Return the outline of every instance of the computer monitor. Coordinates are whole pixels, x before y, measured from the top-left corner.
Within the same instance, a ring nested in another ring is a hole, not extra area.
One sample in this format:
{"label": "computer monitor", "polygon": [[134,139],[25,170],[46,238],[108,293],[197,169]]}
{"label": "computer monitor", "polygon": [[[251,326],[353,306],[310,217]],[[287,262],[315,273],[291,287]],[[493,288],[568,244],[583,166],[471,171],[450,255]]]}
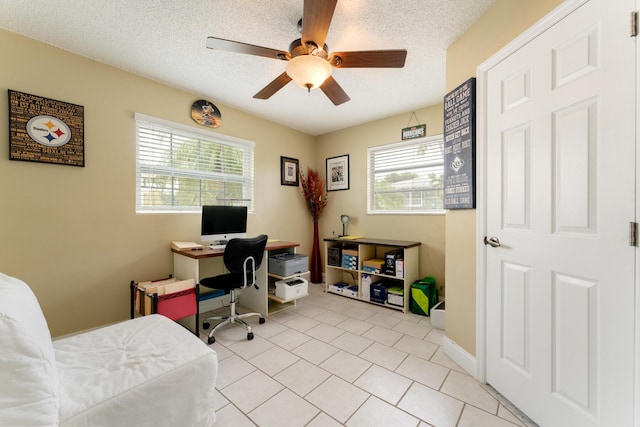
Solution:
{"label": "computer monitor", "polygon": [[201,233],[201,241],[204,243],[210,242],[215,245],[224,244],[229,240],[233,238],[242,238],[247,237],[247,206],[228,206],[204,205],[202,208]]}

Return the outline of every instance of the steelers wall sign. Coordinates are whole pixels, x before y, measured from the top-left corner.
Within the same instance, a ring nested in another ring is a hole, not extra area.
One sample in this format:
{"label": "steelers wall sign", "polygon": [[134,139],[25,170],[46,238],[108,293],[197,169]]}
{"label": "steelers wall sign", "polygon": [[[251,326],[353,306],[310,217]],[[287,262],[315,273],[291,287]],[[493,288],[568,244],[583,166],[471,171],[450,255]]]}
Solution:
{"label": "steelers wall sign", "polygon": [[17,160],[50,163],[84,167],[84,106],[77,105],[10,90],[9,92],[10,160]]}

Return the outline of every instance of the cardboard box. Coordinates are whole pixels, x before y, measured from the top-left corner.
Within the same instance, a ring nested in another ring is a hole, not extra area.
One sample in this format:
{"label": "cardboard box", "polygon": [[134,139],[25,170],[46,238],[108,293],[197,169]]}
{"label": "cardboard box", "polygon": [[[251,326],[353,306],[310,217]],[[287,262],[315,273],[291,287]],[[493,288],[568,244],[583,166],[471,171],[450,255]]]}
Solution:
{"label": "cardboard box", "polygon": [[357,270],[358,264],[358,257],[352,255],[344,254],[344,250],[343,252],[341,266],[341,267],[346,269]]}
{"label": "cardboard box", "polygon": [[396,265],[396,260],[403,258],[403,249],[398,249],[400,250],[395,250],[389,251],[385,253],[385,262],[384,269],[383,273],[387,275],[394,276],[396,275],[395,271]]}
{"label": "cardboard box", "polygon": [[343,289],[343,294],[349,296],[353,297],[357,297],[358,295],[358,286],[357,286],[351,285],[353,286],[349,286]]}
{"label": "cardboard box", "polygon": [[331,266],[335,266],[340,267],[341,265],[341,260],[342,254],[341,252],[342,248],[338,246],[332,246],[334,247],[329,247],[327,250],[327,255],[328,257],[327,264]]}
{"label": "cardboard box", "polygon": [[402,278],[404,278],[404,259],[397,259],[395,262],[395,277]]}
{"label": "cardboard box", "polygon": [[378,276],[374,276],[370,274],[363,273],[362,275],[361,282],[362,284],[361,297],[366,300],[370,300],[370,288],[372,284],[378,282],[381,278]]}
{"label": "cardboard box", "polygon": [[268,265],[268,269],[269,273],[284,277],[292,276],[292,275],[308,271],[308,255],[283,253],[275,255],[269,256]]}
{"label": "cardboard box", "polygon": [[404,289],[400,287],[389,287],[387,290],[387,300],[389,304],[400,306],[404,306]]}
{"label": "cardboard box", "polygon": [[376,274],[382,274],[384,265],[385,264],[384,260],[375,258],[377,259],[371,259],[363,261],[363,263],[362,270],[368,272]]}
{"label": "cardboard box", "polygon": [[370,301],[379,303],[383,304],[387,302],[387,289],[384,285],[372,284],[370,287]]}
{"label": "cardboard box", "polygon": [[289,300],[303,296],[307,295],[308,291],[308,281],[301,277],[297,277],[293,279],[275,281],[275,295],[280,298],[284,300]]}
{"label": "cardboard box", "polygon": [[371,259],[363,261],[363,266],[370,267],[376,269],[382,269],[384,265],[384,260],[376,258],[372,259]]}
{"label": "cardboard box", "polygon": [[329,286],[329,291],[337,293],[343,293],[343,289],[347,287],[348,286],[346,283],[340,282],[338,282]]}

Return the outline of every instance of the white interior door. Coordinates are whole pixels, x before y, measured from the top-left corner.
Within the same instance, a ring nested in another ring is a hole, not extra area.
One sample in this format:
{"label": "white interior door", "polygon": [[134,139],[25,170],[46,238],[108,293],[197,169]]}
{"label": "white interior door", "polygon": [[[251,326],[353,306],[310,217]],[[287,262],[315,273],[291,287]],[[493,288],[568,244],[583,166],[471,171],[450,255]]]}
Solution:
{"label": "white interior door", "polygon": [[635,39],[629,35],[629,16],[635,0],[591,0],[580,5],[574,0],[575,9],[486,72],[486,224],[487,236],[498,239],[500,247],[486,246],[486,378],[495,387],[541,426],[629,426],[633,424],[634,392],[634,247],[629,246],[629,223],[635,220]]}

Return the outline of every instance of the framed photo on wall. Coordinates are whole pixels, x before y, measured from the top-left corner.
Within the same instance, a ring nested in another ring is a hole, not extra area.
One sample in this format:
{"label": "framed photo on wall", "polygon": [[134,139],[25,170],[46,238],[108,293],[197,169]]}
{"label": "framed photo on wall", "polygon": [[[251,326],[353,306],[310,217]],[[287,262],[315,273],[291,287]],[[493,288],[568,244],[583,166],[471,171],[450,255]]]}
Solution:
{"label": "framed photo on wall", "polygon": [[299,160],[297,159],[281,156],[281,185],[299,186]]}
{"label": "framed photo on wall", "polygon": [[326,175],[327,191],[349,190],[349,155],[343,155],[341,156],[332,157],[326,159]]}

